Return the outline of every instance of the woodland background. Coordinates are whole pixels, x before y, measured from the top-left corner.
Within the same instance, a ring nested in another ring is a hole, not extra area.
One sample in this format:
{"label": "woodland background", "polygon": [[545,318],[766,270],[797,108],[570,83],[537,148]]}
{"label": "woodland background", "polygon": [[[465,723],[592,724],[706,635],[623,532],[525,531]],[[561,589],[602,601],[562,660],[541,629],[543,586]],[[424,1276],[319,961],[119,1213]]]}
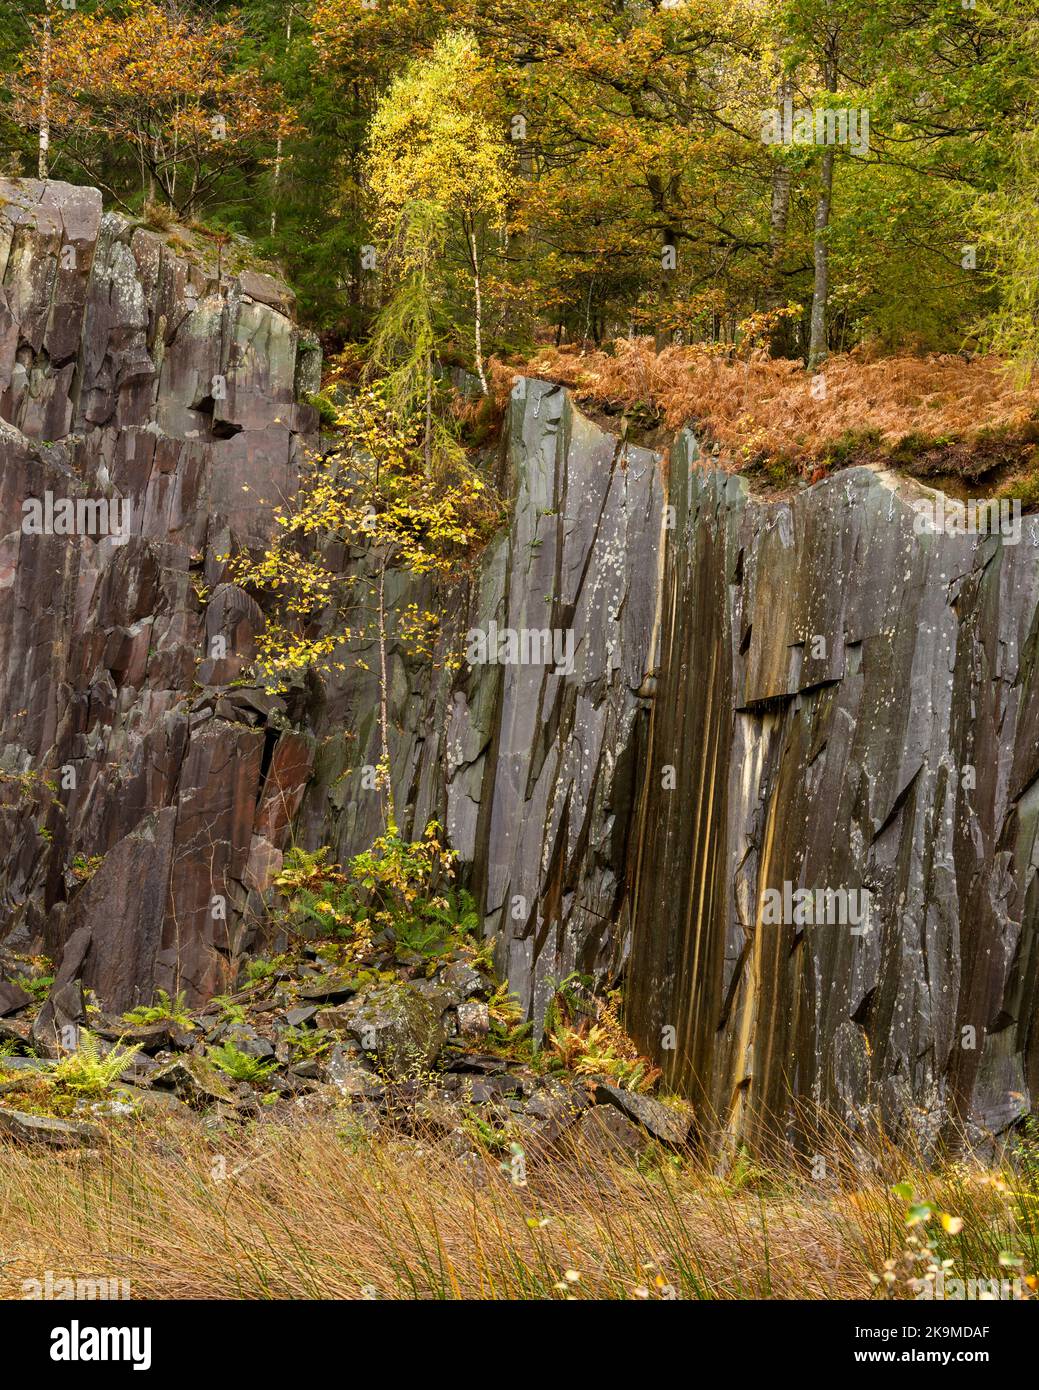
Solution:
{"label": "woodland background", "polygon": [[[999,350],[1031,373],[1039,293],[1039,178],[1036,100],[1039,7],[1022,0],[674,0],[665,4],[598,0],[257,0],[235,6],[215,0],[32,0],[0,6],[0,160],[5,171],[100,185],[110,206],[253,239],[299,290],[302,317],[334,348],[367,339],[395,289],[418,269],[432,305],[437,352],[490,353],[527,352],[535,342],[573,343],[652,334],[658,346],[708,342],[819,362],[828,352]],[[793,109],[869,111],[869,148],[765,143],[762,114],[790,99]]]}

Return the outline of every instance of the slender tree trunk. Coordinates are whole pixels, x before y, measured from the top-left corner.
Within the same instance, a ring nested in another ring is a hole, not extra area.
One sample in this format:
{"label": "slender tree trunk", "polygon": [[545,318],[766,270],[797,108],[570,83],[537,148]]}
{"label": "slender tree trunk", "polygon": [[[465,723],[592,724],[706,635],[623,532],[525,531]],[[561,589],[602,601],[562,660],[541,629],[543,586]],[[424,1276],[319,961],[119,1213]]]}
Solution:
{"label": "slender tree trunk", "polygon": [[147,198],[147,174],[144,153],[144,138],[139,117],[136,123],[136,137],[140,176],[142,197]]}
{"label": "slender tree trunk", "polygon": [[179,117],[179,100],[175,105],[174,136],[172,162],[172,170],[168,180],[169,197],[171,205],[176,209],[176,188],[179,153],[179,139],[177,121]]}
{"label": "slender tree trunk", "polygon": [[38,178],[45,181],[48,177],[48,161],[50,142],[50,97],[52,34],[51,0],[45,0],[43,23],[41,61],[40,69],[41,81],[39,108],[38,165]]}
{"label": "slender tree trunk", "polygon": [[777,307],[782,298],[782,288],[779,276],[779,267],[783,253],[787,230],[791,197],[792,177],[790,167],[778,160],[774,166],[772,178],[770,222],[770,264],[771,272],[768,290],[770,298]]}
{"label": "slender tree trunk", "polygon": [[[276,156],[274,164],[273,191],[270,224],[270,232],[272,239],[275,235],[277,223],[277,202],[283,157],[283,138],[279,132],[276,143]],[[292,15],[291,7],[287,15],[285,36],[286,40],[286,56],[291,45],[292,31]]]}
{"label": "slender tree trunk", "polygon": [[[772,171],[770,220],[769,269],[765,306],[767,311],[774,312],[782,307],[785,298],[782,273],[782,262],[785,250],[792,186],[792,174],[789,165],[781,158],[775,158]],[[776,322],[770,333],[769,351],[772,357],[786,357],[790,355],[790,327],[787,319]],[[792,82],[780,80],[777,90],[778,106],[782,117],[785,102],[792,92]]]}
{"label": "slender tree trunk", "polygon": [[[831,213],[835,151],[833,145],[827,145],[823,154],[815,221],[813,256],[814,264],[814,281],[810,328],[808,367],[813,371],[825,360],[828,353],[827,320],[829,276],[827,234]],[[827,31],[823,64],[824,85],[828,93],[837,91],[837,66],[838,30],[834,28]]]}
{"label": "slender tree trunk", "polygon": [[814,243],[814,282],[811,315],[808,369],[815,369],[824,361],[828,353],[827,328],[827,315],[829,280],[827,233],[831,211],[834,153],[833,147],[828,147],[823,155],[815,222]]}
{"label": "slender tree trunk", "polygon": [[432,472],[432,405],[433,383],[432,356],[427,352],[425,369],[426,379],[425,413],[423,446],[424,452],[424,465],[426,477],[430,477]]}
{"label": "slender tree trunk", "polygon": [[484,370],[482,350],[482,313],[481,288],[477,250],[477,244],[475,230],[470,230],[470,241],[474,280],[475,300],[475,354],[476,368],[484,397],[490,394]]}
{"label": "slender tree trunk", "polygon": [[270,216],[270,236],[275,237],[277,225],[277,202],[281,172],[283,143],[282,137],[279,133],[276,143],[276,153],[274,168],[271,215]]}
{"label": "slender tree trunk", "polygon": [[[346,156],[349,175],[347,183],[349,190],[349,204],[345,214],[356,221],[359,214],[357,190],[360,184],[358,169],[361,151],[359,142],[363,137],[359,134],[364,127],[361,97],[359,85],[355,80],[351,88],[351,118]],[[363,321],[369,317],[368,312],[371,296],[363,296],[362,254],[360,246],[355,249],[353,264],[350,275],[349,300],[354,331],[358,331]],[[378,277],[371,278],[378,283]]]}

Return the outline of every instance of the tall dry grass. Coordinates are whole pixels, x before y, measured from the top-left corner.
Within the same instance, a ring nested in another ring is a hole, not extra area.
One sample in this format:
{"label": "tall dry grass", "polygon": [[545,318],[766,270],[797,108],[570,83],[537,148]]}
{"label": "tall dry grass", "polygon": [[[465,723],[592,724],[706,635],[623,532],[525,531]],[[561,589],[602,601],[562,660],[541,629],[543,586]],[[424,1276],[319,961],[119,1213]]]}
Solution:
{"label": "tall dry grass", "polygon": [[869,1275],[898,1259],[906,1241],[906,1203],[891,1191],[894,1178],[963,1220],[962,1232],[942,1237],[962,1277],[999,1277],[1001,1256],[1014,1251],[1031,1272],[1037,1267],[1036,1186],[1021,1176],[965,1164],[931,1175],[892,1148],[877,1147],[867,1161],[840,1140],[830,1147],[826,1177],[757,1168],[740,1155],[722,1177],[701,1162],[663,1160],[648,1172],[618,1159],[574,1153],[548,1162],[531,1161],[524,1187],[493,1156],[465,1157],[442,1137],[367,1137],[333,1115],[297,1124],[269,1122],[249,1130],[213,1135],[196,1123],[143,1124],[118,1132],[102,1150],[59,1155],[0,1148],[0,1296],[19,1299],[26,1278],[129,1278],[134,1298],[652,1299],[867,1298],[876,1291]]}

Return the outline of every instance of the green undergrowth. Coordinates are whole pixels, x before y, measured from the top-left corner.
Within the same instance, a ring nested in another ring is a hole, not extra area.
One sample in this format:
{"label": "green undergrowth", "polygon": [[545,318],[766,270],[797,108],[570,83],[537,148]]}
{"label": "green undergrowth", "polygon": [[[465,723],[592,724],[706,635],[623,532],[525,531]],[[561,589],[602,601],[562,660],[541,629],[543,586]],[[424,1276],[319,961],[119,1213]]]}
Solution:
{"label": "green undergrowth", "polygon": [[[408,840],[391,824],[369,849],[338,865],[329,848],[290,849],[274,882],[265,927],[284,950],[241,960],[233,993],[217,996],[201,1009],[189,1009],[185,994],[158,990],[152,1002],[130,1009],[104,1029],[109,1040],[122,1025],[124,1036],[112,1044],[83,1027],[78,1046],[51,1066],[0,1073],[0,1104],[64,1118],[82,1112],[86,1103],[114,1097],[119,1078],[139,1051],[133,1030],[160,1024],[197,1039],[189,1055],[236,1084],[257,1089],[265,1099],[279,1087],[273,1076],[281,1063],[252,1056],[239,1037],[223,1029],[253,1025],[269,1033],[265,1021],[313,998],[339,1000],[377,991],[406,991],[423,981],[444,983],[454,967],[467,979],[466,994],[486,1009],[484,1029],[452,1037],[440,1065],[463,1052],[497,1055],[507,1063],[578,1082],[594,1076],[639,1093],[655,1090],[660,1073],[638,1050],[622,1028],[620,992],[596,995],[591,978],[573,973],[553,986],[539,1027],[506,982],[494,977],[492,940],[482,938],[480,917],[469,891],[454,881],[454,853],[441,846],[437,822],[430,822],[419,839]],[[291,1065],[325,1057],[335,1035],[311,1024],[280,1029]],[[42,1000],[50,975],[24,976]],[[88,996],[88,1018],[103,1018],[96,1001]],[[487,1135],[487,1143],[504,1144],[504,1135]],[[31,1041],[9,1043],[31,1053]]]}
{"label": "green undergrowth", "polygon": [[117,1043],[106,1051],[99,1039],[85,1027],[79,1030],[77,1049],[65,1053],[49,1069],[36,1071],[5,1069],[0,1057],[0,1105],[26,1113],[57,1118],[74,1118],[85,1113],[89,1115],[93,1106],[111,1097],[116,1082],[141,1050],[139,1045]]}

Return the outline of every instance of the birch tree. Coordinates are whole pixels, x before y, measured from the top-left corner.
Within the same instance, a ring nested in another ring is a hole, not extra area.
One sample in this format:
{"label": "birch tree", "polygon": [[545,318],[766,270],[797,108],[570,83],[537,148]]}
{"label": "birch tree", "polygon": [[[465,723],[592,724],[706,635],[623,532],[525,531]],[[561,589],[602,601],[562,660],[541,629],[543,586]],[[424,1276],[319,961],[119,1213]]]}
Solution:
{"label": "birch tree", "polygon": [[[406,229],[420,221],[441,244],[429,247],[442,257],[450,252],[452,223],[471,279],[475,370],[485,396],[488,392],[483,356],[483,299],[481,243],[488,230],[496,231],[504,224],[509,180],[507,154],[503,136],[488,113],[486,78],[475,38],[465,31],[450,31],[437,42],[429,58],[415,62],[391,84],[376,109],[371,125],[367,174],[376,210],[376,225],[388,244],[407,243]],[[412,258],[423,255],[411,234]],[[426,209],[417,220],[416,209]]]}
{"label": "birch tree", "polygon": [[49,117],[53,26],[52,15],[53,0],[44,0],[44,8],[40,28],[40,64],[38,150],[38,179],[44,180],[48,179],[48,159],[50,140],[50,121]]}

